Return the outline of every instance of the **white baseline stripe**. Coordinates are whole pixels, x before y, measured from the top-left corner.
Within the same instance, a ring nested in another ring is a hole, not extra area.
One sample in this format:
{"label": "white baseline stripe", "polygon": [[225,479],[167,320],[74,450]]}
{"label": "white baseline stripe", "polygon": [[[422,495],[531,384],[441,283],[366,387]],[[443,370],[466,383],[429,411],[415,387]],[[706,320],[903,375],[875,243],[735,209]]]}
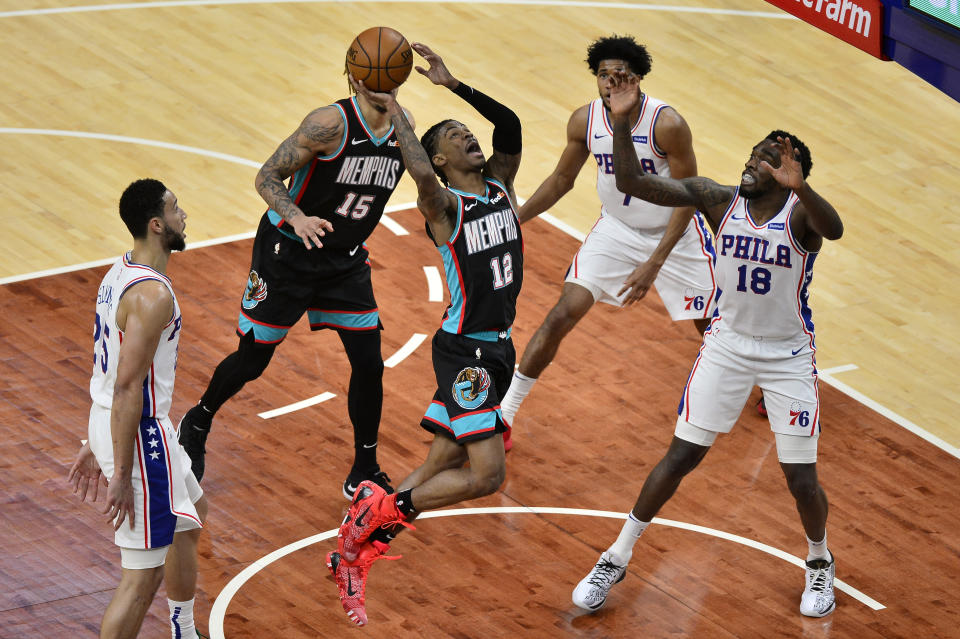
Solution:
{"label": "white baseline stripe", "polygon": [[[580,0],[349,0],[357,4],[371,3],[422,4],[483,4],[527,6],[579,7],[647,11],[665,11],[679,13],[696,13],[790,20],[797,19],[787,13],[663,5],[646,5],[623,2],[593,2]],[[261,5],[294,3],[309,4],[329,4],[348,0],[159,0],[152,2],[107,4],[67,7],[34,9],[0,12],[0,18],[69,13],[157,8],[170,7],[188,7],[242,5]]]}
{"label": "white baseline stripe", "polygon": [[386,368],[393,368],[416,350],[423,341],[427,338],[427,334],[414,333],[402,347],[393,355],[383,362]]}
{"label": "white baseline stripe", "polygon": [[289,413],[311,406],[315,405],[336,397],[335,393],[325,392],[322,394],[279,408],[259,413],[258,416],[264,419],[268,419]]}
{"label": "white baseline stripe", "polygon": [[[227,608],[232,598],[240,588],[258,572],[283,557],[312,544],[333,538],[337,535],[338,529],[332,529],[298,541],[278,549],[250,564],[230,581],[218,595],[212,607],[209,619],[210,639],[225,639],[223,624]],[[552,514],[586,516],[625,519],[627,515],[619,512],[583,509],[540,507],[490,507],[486,508],[466,508],[450,510],[430,511],[419,515],[420,519],[470,515],[497,514]],[[764,552],[799,567],[805,567],[801,559],[766,544],[706,527],[673,520],[654,518],[653,523],[697,532],[744,545]],[[883,605],[840,580],[835,578],[835,587],[874,610],[885,609]]]}
{"label": "white baseline stripe", "polygon": [[428,301],[435,302],[443,302],[442,281],[438,268],[434,266],[423,266],[428,285]]}

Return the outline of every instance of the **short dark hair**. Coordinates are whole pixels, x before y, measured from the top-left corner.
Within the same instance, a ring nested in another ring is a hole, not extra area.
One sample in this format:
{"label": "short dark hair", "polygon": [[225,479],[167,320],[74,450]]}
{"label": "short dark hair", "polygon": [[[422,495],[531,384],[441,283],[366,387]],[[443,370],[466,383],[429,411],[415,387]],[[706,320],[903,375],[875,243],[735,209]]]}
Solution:
{"label": "short dark hair", "polygon": [[448,185],[448,180],[440,168],[433,163],[433,157],[437,152],[439,134],[443,127],[456,120],[450,119],[445,119],[431,126],[423,135],[420,140],[421,144],[426,152],[434,170],[444,185]]}
{"label": "short dark hair", "polygon": [[155,217],[162,217],[164,206],[163,197],[167,189],[163,183],[154,179],[147,178],[135,181],[127,187],[120,198],[119,207],[120,215],[134,239],[141,239],[146,237],[148,222]]}
{"label": "short dark hair", "polygon": [[614,59],[627,61],[631,72],[635,74],[641,79],[647,75],[651,69],[652,59],[645,46],[637,43],[632,36],[623,36],[613,35],[600,38],[591,43],[588,48],[586,62],[594,75],[598,74],[598,68],[601,61]]}
{"label": "short dark hair", "polygon": [[800,152],[800,161],[802,172],[804,179],[808,177],[812,169],[812,158],[809,148],[797,137],[783,130],[775,130],[766,136],[765,140],[771,140],[777,143],[777,138],[790,138],[792,145],[796,151]]}

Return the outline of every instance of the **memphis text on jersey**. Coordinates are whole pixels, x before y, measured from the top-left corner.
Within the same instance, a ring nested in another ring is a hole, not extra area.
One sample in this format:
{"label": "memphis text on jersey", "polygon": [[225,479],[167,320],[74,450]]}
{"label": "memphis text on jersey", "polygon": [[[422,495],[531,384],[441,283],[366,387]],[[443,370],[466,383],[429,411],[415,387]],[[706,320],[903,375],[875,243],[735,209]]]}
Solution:
{"label": "memphis text on jersey", "polygon": [[372,156],[350,156],[345,159],[336,179],[336,183],[352,185],[373,185],[392,190],[394,189],[401,170],[401,162],[397,159],[380,155]]}
{"label": "memphis text on jersey", "polygon": [[[468,255],[483,251],[507,242],[516,240],[518,236],[517,221],[511,208],[509,207],[490,213],[480,218],[464,223],[463,229]],[[501,191],[490,203],[494,204],[500,199],[506,196]],[[464,207],[471,207],[474,205],[468,204]]]}

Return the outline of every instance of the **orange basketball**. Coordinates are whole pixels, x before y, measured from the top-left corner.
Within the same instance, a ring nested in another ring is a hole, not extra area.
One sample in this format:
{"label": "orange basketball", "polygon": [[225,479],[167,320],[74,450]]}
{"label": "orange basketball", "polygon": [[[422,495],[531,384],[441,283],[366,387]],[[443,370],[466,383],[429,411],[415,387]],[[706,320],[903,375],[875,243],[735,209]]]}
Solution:
{"label": "orange basketball", "polygon": [[358,81],[362,80],[369,89],[376,92],[384,92],[392,90],[402,84],[410,74],[413,62],[413,51],[404,36],[397,31],[388,27],[373,27],[362,32],[351,43],[346,56],[346,68]]}

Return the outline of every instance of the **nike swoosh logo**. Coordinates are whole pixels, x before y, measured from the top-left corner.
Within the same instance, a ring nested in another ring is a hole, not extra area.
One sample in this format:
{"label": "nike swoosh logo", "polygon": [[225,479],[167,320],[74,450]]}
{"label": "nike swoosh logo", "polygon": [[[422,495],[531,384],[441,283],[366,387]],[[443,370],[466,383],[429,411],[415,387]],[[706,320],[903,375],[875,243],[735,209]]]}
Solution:
{"label": "nike swoosh logo", "polygon": [[594,134],[594,139],[600,139],[606,137],[608,137],[604,134],[600,135]]}
{"label": "nike swoosh logo", "polygon": [[467,211],[468,211],[477,205],[476,204],[474,201],[474,203],[467,205],[464,206],[464,210]]}
{"label": "nike swoosh logo", "polygon": [[356,592],[352,586],[352,579],[349,570],[347,572],[348,581],[347,592],[348,597],[356,596]]}
{"label": "nike swoosh logo", "polygon": [[363,143],[367,141],[368,140],[363,139],[359,140],[355,139],[351,139],[351,144],[354,145],[358,145]]}
{"label": "nike swoosh logo", "polygon": [[366,517],[370,510],[369,506],[355,519],[354,524],[357,527],[362,527],[364,518]]}
{"label": "nike swoosh logo", "polygon": [[795,356],[796,355],[802,350],[806,347],[801,347],[797,349],[792,351],[791,350],[791,354]]}
{"label": "nike swoosh logo", "polygon": [[377,446],[377,442],[374,442],[374,443],[370,445],[365,444],[364,443],[363,448],[368,449],[373,448]]}
{"label": "nike swoosh logo", "polygon": [[349,253],[350,257],[351,256],[355,255],[359,248],[359,245],[353,248]]}
{"label": "nike swoosh logo", "polygon": [[733,216],[732,216],[731,215],[731,219],[736,220],[743,220],[746,218],[742,216],[741,217]]}
{"label": "nike swoosh logo", "polygon": [[355,492],[358,486],[358,485],[347,484],[347,492],[351,493]]}

